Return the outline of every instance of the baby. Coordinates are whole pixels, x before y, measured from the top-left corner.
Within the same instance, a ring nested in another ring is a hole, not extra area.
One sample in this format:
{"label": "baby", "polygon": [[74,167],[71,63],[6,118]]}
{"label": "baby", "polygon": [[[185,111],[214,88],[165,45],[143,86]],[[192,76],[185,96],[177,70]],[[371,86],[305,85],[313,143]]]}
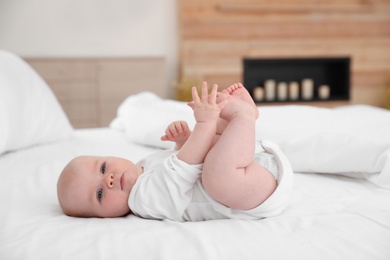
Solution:
{"label": "baby", "polygon": [[291,167],[281,151],[272,143],[266,141],[256,146],[255,133],[255,122],[258,117],[258,110],[247,90],[239,83],[217,93],[218,86],[213,84],[210,94],[206,82],[203,82],[200,98],[195,87],[192,88],[193,101],[188,104],[193,110],[196,122],[192,133],[185,121],[177,121],[170,124],[161,140],[176,142],[175,148],[155,153],[135,164],[126,159],[113,157],[81,156],[70,161],[63,170],[58,181],[58,197],[61,207],[66,215],[80,217],[119,217],[131,213],[144,218],[155,219],[169,219],[177,221],[194,221],[229,218],[258,219],[279,214],[285,206],[292,186],[292,174]]}

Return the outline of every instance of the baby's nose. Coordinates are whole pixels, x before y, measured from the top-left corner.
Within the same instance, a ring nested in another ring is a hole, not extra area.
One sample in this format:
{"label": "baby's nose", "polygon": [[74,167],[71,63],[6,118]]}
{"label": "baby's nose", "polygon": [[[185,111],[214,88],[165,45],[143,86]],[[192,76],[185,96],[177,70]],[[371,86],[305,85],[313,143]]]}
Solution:
{"label": "baby's nose", "polygon": [[107,175],[106,179],[106,183],[109,188],[113,188],[114,184],[114,174],[111,173]]}

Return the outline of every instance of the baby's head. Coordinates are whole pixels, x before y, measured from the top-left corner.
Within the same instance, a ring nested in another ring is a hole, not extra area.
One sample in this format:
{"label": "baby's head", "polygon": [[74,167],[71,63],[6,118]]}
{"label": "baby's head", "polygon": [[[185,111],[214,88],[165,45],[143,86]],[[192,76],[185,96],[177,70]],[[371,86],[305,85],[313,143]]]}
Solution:
{"label": "baby's head", "polygon": [[81,156],[75,158],[68,163],[63,170],[58,180],[57,189],[58,197],[60,205],[66,215],[78,217],[119,217],[128,214],[130,210],[128,203],[130,192],[138,177],[143,172],[142,168],[125,159],[114,157]]}

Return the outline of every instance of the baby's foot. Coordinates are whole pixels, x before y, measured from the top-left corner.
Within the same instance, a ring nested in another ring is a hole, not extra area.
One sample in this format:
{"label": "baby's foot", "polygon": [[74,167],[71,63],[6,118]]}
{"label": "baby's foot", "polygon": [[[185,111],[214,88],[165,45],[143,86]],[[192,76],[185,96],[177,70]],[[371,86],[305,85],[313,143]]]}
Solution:
{"label": "baby's foot", "polygon": [[239,98],[240,99],[249,104],[254,108],[256,116],[257,119],[259,115],[259,113],[258,109],[251,96],[245,87],[240,83],[236,83],[225,89],[221,91],[224,93],[226,93]]}
{"label": "baby's foot", "polygon": [[221,92],[217,92],[216,101],[217,105],[218,104],[228,98],[229,98],[230,94],[224,91],[224,90]]}
{"label": "baby's foot", "polygon": [[225,120],[229,121],[234,117],[238,115],[242,115],[254,118],[255,120],[258,116],[258,111],[256,115],[255,111],[256,112],[251,105],[244,101],[240,98],[236,96],[231,95],[226,91],[222,91],[217,94],[217,103],[218,103],[228,98],[232,98],[231,99],[224,109],[223,108],[220,114],[220,117]]}

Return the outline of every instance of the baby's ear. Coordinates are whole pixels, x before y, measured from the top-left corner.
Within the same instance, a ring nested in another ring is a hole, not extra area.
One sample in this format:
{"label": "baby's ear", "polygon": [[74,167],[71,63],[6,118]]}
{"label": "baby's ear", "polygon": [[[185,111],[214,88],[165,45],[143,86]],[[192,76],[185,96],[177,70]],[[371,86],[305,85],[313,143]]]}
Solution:
{"label": "baby's ear", "polygon": [[190,102],[188,102],[187,105],[192,108],[193,111],[195,107],[195,105],[193,101],[192,101]]}

